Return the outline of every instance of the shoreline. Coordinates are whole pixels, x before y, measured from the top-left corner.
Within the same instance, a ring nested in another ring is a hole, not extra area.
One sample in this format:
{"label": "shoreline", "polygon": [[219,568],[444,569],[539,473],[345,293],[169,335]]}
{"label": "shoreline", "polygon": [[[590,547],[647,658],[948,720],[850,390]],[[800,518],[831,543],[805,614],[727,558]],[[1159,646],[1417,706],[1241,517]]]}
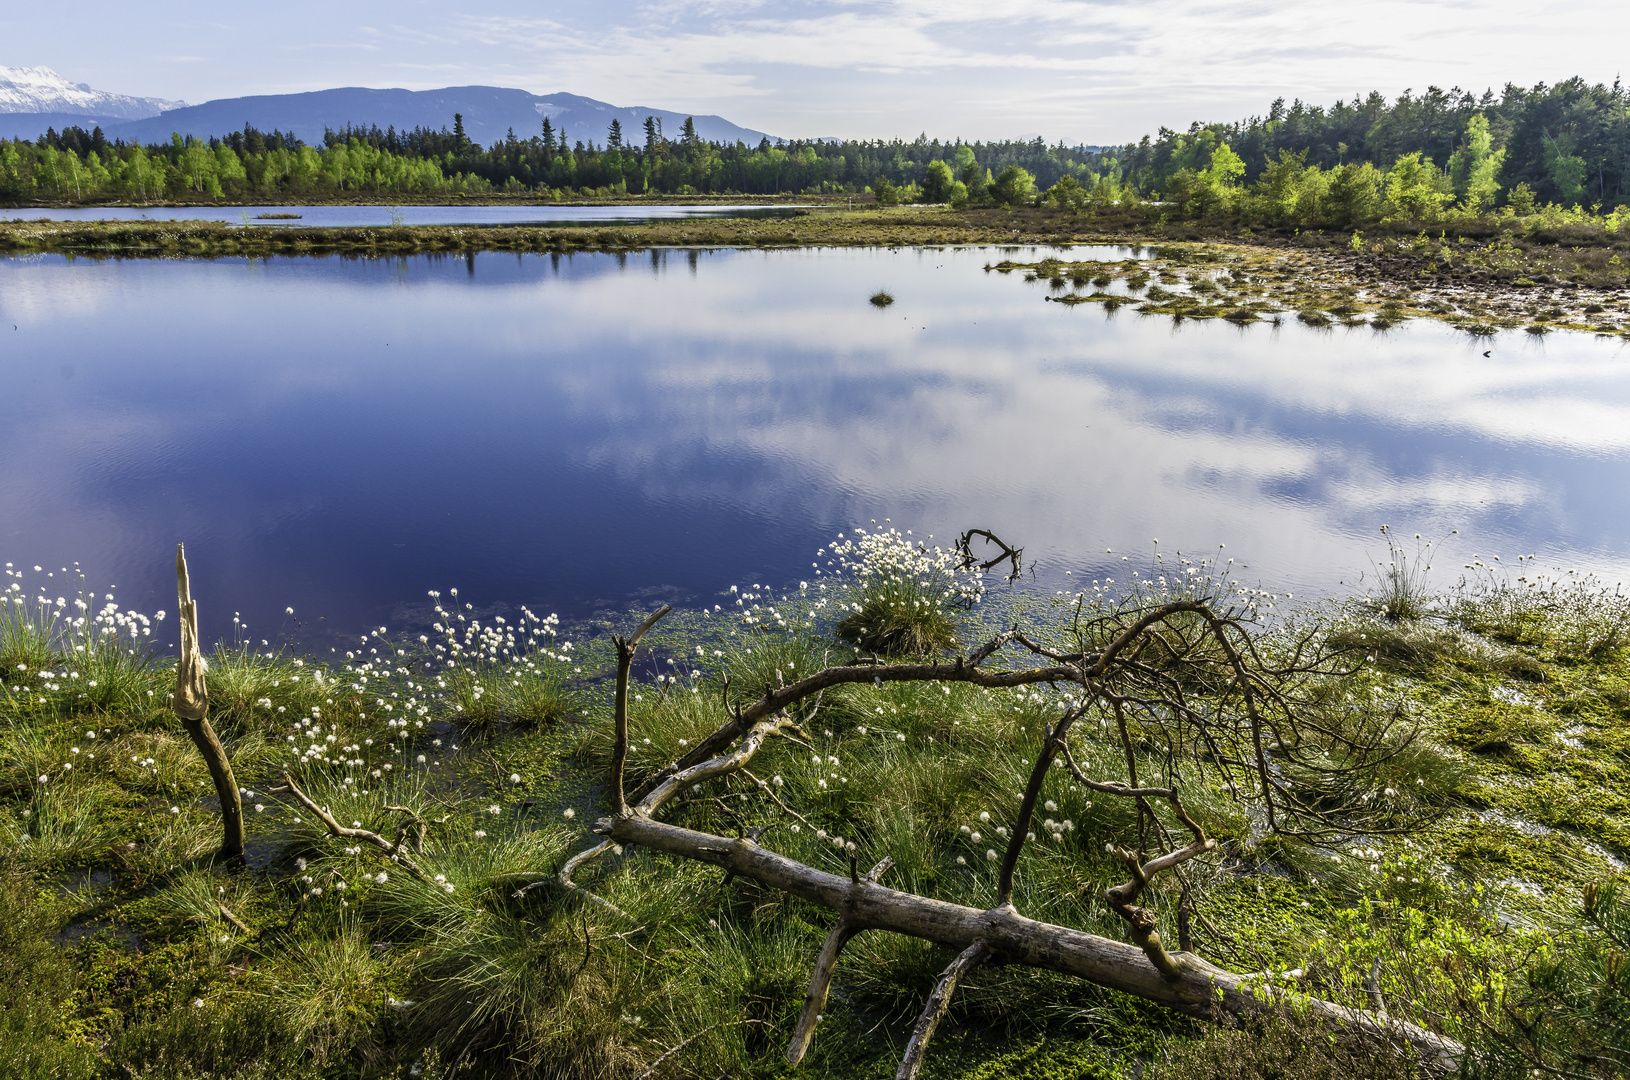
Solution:
{"label": "shoreline", "polygon": [[1099,292],[1047,297],[1070,303],[1096,301],[1175,318],[1223,318],[1239,323],[1296,317],[1310,325],[1371,325],[1383,330],[1407,318],[1436,318],[1478,336],[1522,327],[1536,335],[1565,330],[1630,339],[1630,288],[1620,278],[1611,236],[1520,247],[1504,232],[1482,244],[1468,237],[1389,236],[1355,245],[1319,234],[1234,231],[1209,235],[1190,225],[1140,229],[1102,228],[1107,222],[1041,209],[952,211],[926,207],[850,210],[837,207],[802,211],[792,217],[699,219],[536,226],[244,227],[235,223],[198,221],[0,221],[0,255],[60,254],[75,258],[256,258],[343,255],[362,259],[491,252],[551,254],[592,253],[627,254],[660,249],[795,249],[829,247],[1056,247],[1059,257],[1005,266],[1048,276],[1056,292],[1072,264],[1066,249],[1087,245],[1119,245],[1154,250],[1106,267],[1123,277],[1155,272],[1163,283],[1218,274],[1194,274],[1195,267],[1228,271],[1226,288],[1208,304],[1186,293],[1145,298]]}

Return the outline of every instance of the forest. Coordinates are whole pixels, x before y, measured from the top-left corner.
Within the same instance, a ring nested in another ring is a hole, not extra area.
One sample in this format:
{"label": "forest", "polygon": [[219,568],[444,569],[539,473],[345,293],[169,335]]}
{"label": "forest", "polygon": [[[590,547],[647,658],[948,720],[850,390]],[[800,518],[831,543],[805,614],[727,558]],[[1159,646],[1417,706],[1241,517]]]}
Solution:
{"label": "forest", "polygon": [[613,198],[643,196],[871,194],[879,204],[1028,205],[1046,200],[1075,208],[1150,202],[1189,219],[1229,213],[1266,224],[1346,228],[1390,217],[1431,223],[1444,214],[1502,212],[1522,216],[1544,207],[1610,215],[1630,203],[1630,93],[1616,81],[1611,87],[1575,78],[1527,89],[1508,84],[1500,95],[1434,88],[1389,101],[1379,92],[1328,107],[1278,100],[1263,115],[1232,123],[1193,124],[1118,147],[1072,147],[1027,141],[829,140],[727,145],[702,141],[689,121],[671,138],[653,118],[641,132],[567,133],[544,119],[538,130],[483,147],[469,140],[457,115],[451,129],[400,131],[363,125],[326,132],[321,147],[251,129],[205,140],[174,136],[168,144],[126,145],[78,128],[0,144],[0,203],[192,200],[315,200],[350,197],[501,196]]}

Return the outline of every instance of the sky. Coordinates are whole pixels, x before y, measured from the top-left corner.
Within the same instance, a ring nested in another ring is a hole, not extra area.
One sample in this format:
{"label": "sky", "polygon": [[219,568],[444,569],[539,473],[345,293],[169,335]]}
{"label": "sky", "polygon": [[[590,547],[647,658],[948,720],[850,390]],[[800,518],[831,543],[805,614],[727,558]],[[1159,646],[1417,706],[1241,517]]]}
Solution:
{"label": "sky", "polygon": [[188,101],[353,86],[424,88],[477,84],[580,94],[616,104],[712,114],[783,137],[942,138],[986,139],[1040,136],[1073,144],[1120,144],[1157,129],[1262,114],[1277,96],[1325,105],[1378,89],[1389,97],[1434,85],[1475,90],[1573,77],[1611,83],[1625,64],[1630,8],[1623,0],[1574,0],[1565,6],[1483,0],[1233,0],[911,0],[741,0],[568,3],[507,0],[286,0],[277,6],[197,0],[80,0],[74,4],[10,3],[0,8],[0,66],[46,66],[99,90]]}

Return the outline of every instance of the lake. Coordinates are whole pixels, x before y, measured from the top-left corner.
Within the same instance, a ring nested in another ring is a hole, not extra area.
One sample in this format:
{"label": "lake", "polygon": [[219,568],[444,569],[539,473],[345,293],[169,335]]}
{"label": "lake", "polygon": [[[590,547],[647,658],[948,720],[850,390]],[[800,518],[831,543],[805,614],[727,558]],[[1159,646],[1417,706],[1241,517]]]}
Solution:
{"label": "lake", "polygon": [[[342,205],[127,207],[122,206],[0,209],[0,221],[52,220],[58,221],[218,221],[254,227],[381,227],[397,225],[420,226],[558,226],[650,223],[682,219],[765,218],[792,217],[805,207],[786,205],[541,205],[453,205],[425,206]],[[265,217],[282,214],[298,217]]]}
{"label": "lake", "polygon": [[[623,255],[85,261],[50,255],[0,259],[0,561],[57,572],[79,560],[91,584],[140,609],[173,608],[173,543],[187,541],[207,639],[230,635],[238,611],[255,638],[275,636],[290,605],[308,626],[336,636],[423,621],[425,591],[453,587],[475,605],[519,604],[571,618],[663,601],[700,602],[735,584],[797,585],[823,543],[873,518],[945,540],[968,525],[990,528],[1026,548],[1046,589],[1164,550],[1207,553],[1223,542],[1244,579],[1300,594],[1348,595],[1371,556],[1385,556],[1377,526],[1448,540],[1433,580],[1451,585],[1470,556],[1538,554],[1540,565],[1600,571],[1616,582],[1630,563],[1630,354],[1623,343],[1568,333],[1476,339],[1430,321],[1377,330],[1194,322],[1043,302],[1046,287],[982,269],[1001,258],[1036,259],[1051,249],[676,251]],[[867,301],[881,287],[898,299],[881,310]]]}

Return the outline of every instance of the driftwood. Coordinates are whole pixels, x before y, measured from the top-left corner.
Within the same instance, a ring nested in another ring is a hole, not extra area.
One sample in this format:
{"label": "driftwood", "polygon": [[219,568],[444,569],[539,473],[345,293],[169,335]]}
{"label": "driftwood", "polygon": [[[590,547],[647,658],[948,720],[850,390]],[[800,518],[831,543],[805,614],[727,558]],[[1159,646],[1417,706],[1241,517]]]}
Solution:
{"label": "driftwood", "polygon": [[172,708],[204,760],[212,778],[220,804],[223,828],[222,857],[231,860],[242,859],[245,848],[245,832],[241,797],[228,756],[207,717],[209,704],[206,681],[207,663],[199,648],[196,603],[191,597],[188,570],[183,545],[178,543],[176,557],[178,588],[178,618],[181,636],[180,652],[176,668],[176,686],[172,699]]}
{"label": "driftwood", "polygon": [[[1238,974],[1162,944],[1154,914],[1136,903],[1154,881],[1216,847],[1184,809],[1176,783],[1140,785],[1129,717],[1168,738],[1168,776],[1180,775],[1175,753],[1185,747],[1238,798],[1253,802],[1277,832],[1313,838],[1336,836],[1356,826],[1382,831],[1386,822],[1365,816],[1363,799],[1331,802],[1400,745],[1384,727],[1358,736],[1306,709],[1289,688],[1301,676],[1332,673],[1334,658],[1305,644],[1274,664],[1265,660],[1235,614],[1217,612],[1204,600],[1181,600],[1078,619],[1077,639],[1097,647],[1057,652],[1011,629],[969,654],[942,662],[858,663],[827,668],[790,685],[768,688],[756,703],[729,706],[730,718],[630,802],[625,795],[628,679],[636,644],[668,610],[654,612],[629,640],[620,639],[612,774],[613,812],[594,825],[603,840],[567,861],[557,880],[578,893],[571,875],[602,853],[628,843],[707,864],[832,910],[839,918],[821,951],[786,1058],[796,1066],[808,1050],[843,946],[859,932],[886,929],[959,951],[921,1017],[898,1075],[914,1077],[960,977],[981,962],[1022,964],[1073,975],[1204,1019],[1248,1015],[1290,1000],[1340,1034],[1414,1056],[1433,1071],[1449,1072],[1465,1049],[1455,1041],[1388,1014],[1284,992],[1270,973]],[[859,876],[852,849],[848,875],[835,875],[778,854],[759,844],[760,829],[735,839],[667,824],[656,816],[668,801],[693,784],[742,772],[769,738],[798,732],[786,709],[835,685],[901,681],[960,682],[993,689],[1048,683],[1078,688],[1078,699],[1045,732],[999,871],[993,906],[983,910],[888,888],[880,881],[892,859]],[[1110,907],[1128,924],[1130,943],[1026,918],[1013,905],[1014,880],[1046,778],[1057,763],[1092,791],[1136,801],[1139,811],[1139,850],[1111,849],[1128,868],[1129,879],[1105,894]],[[1092,780],[1077,767],[1068,742],[1074,722],[1091,713],[1113,718],[1127,759],[1127,781]],[[1153,807],[1158,802],[1191,836],[1178,847]],[[992,657],[1017,647],[1030,666],[993,667]],[[1198,678],[1209,685],[1209,705],[1197,706],[1189,686]],[[1298,790],[1283,778],[1294,775],[1312,792]],[[1188,910],[1178,910],[1185,939]]]}

